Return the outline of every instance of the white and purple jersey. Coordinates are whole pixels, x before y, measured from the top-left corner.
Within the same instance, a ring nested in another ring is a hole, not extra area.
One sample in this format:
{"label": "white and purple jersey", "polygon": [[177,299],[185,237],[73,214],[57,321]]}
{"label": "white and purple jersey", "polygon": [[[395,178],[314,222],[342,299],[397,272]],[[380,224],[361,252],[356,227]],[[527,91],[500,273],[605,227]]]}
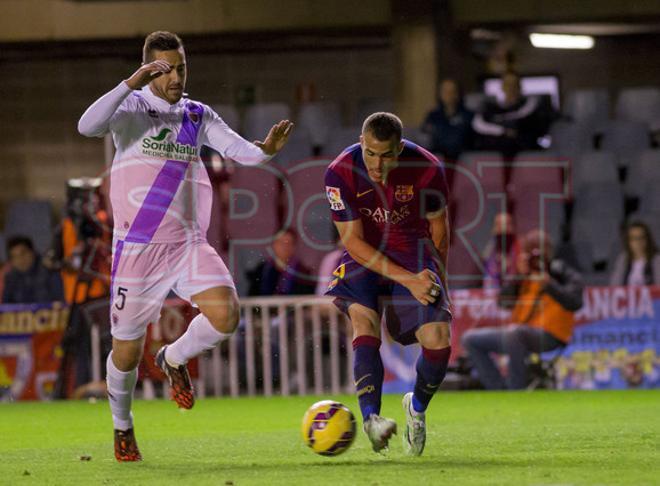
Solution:
{"label": "white and purple jersey", "polygon": [[225,122],[207,105],[184,98],[172,105],[152,93],[148,85],[141,90],[132,91],[123,80],[118,86],[91,105],[80,119],[78,127],[80,134],[87,136],[102,136],[111,132],[116,150],[111,172],[111,200],[113,211],[115,239],[135,243],[176,243],[201,237],[205,240],[210,218],[212,199],[212,188],[205,168],[199,157],[201,145],[209,145],[223,156],[247,165],[256,165],[270,159],[259,147],[245,140],[227,126]]}

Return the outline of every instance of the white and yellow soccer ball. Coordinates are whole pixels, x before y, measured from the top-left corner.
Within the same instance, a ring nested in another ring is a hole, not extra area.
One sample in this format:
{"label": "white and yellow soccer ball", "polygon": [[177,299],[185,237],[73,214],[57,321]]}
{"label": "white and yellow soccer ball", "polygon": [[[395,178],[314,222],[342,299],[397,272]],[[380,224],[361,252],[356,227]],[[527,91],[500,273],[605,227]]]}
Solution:
{"label": "white and yellow soccer ball", "polygon": [[337,401],[325,400],[313,404],[304,415],[302,423],[302,436],[305,443],[316,453],[326,456],[336,456],[347,450],[353,442],[356,434],[356,422],[353,413],[345,406]]}

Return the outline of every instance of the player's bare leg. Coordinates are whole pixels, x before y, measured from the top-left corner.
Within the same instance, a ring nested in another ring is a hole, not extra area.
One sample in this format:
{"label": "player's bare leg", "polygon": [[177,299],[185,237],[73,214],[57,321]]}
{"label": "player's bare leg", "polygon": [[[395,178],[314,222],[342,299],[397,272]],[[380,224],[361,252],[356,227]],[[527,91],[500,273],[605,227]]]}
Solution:
{"label": "player's bare leg", "polygon": [[131,407],[137,376],[137,367],[141,359],[144,345],[144,337],[138,339],[126,341],[113,338],[113,350],[109,355],[106,363],[107,373],[107,385],[109,401],[112,413],[114,426],[114,450],[117,461],[124,462],[140,461],[142,458],[134,435],[133,418],[131,411]]}
{"label": "player's bare leg", "polygon": [[156,355],[156,363],[166,374],[170,383],[172,398],[180,408],[189,409],[194,406],[194,392],[187,366],[188,361],[205,351],[215,348],[221,341],[230,337],[237,327],[239,320],[239,311],[238,300],[235,290],[230,287],[215,287],[192,296],[192,300],[202,312],[193,319],[185,333],[174,343],[168,346],[163,346]]}
{"label": "player's bare leg", "polygon": [[411,455],[421,455],[425,447],[426,433],[426,422],[425,411],[433,395],[444,379],[450,354],[450,335],[449,324],[445,322],[426,323],[417,330],[416,336],[422,348],[422,352],[416,366],[417,376],[414,392],[407,393],[403,399],[403,406],[406,418],[406,428],[403,438],[404,448]]}
{"label": "player's bare leg", "polygon": [[384,371],[379,349],[380,345],[380,322],[378,314],[373,310],[354,302],[348,309],[354,332],[353,346],[354,350],[354,376],[356,389],[364,423],[363,427],[372,444],[373,451],[378,452],[387,449],[389,440],[393,434],[396,434],[396,423],[392,420],[380,416],[381,396]]}

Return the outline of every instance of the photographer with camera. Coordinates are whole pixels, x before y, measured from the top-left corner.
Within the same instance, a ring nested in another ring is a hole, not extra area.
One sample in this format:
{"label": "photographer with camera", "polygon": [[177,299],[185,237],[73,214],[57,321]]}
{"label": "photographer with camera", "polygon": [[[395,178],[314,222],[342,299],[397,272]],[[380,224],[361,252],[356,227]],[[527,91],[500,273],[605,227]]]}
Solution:
{"label": "photographer with camera", "polygon": [[102,209],[100,193],[101,179],[83,177],[68,180],[66,214],[55,236],[54,247],[48,255],[48,262],[51,268],[61,271],[65,298],[70,307],[69,321],[61,345],[64,353],[55,393],[57,398],[71,397],[76,387],[86,384],[92,379],[90,364],[91,348],[91,327],[94,322],[100,329],[102,355],[106,355],[110,348],[109,295],[111,256],[111,228],[106,211]]}
{"label": "photographer with camera", "polygon": [[[552,258],[552,249],[548,235],[537,229],[526,234],[523,244],[523,250],[518,256],[516,268],[518,274],[506,281],[501,290],[498,303],[501,307],[512,309],[511,318],[512,324],[502,327],[488,327],[473,329],[463,335],[462,344],[478,373],[479,378],[486,389],[524,389],[527,385],[527,370],[526,359],[530,353],[540,353],[563,347],[570,341],[574,323],[574,314],[582,305],[583,284],[580,275],[561,260]],[[508,376],[504,379],[489,353],[509,355]]]}
{"label": "photographer with camera", "polygon": [[109,292],[110,275],[111,229],[107,214],[101,207],[101,200],[98,192],[101,184],[101,179],[82,177],[69,180],[67,184],[67,194],[66,215],[55,235],[54,247],[47,256],[47,262],[52,268],[61,270],[66,302],[73,304],[83,304],[89,300],[107,296]]}

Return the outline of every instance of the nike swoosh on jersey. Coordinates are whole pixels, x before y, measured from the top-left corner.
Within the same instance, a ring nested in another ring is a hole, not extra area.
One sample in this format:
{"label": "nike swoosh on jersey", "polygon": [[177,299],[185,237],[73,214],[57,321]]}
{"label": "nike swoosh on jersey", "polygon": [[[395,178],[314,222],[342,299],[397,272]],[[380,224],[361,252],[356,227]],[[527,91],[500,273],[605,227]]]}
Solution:
{"label": "nike swoosh on jersey", "polygon": [[373,191],[375,189],[371,188],[373,189],[370,189],[361,193],[359,192],[356,194],[357,198],[361,197]]}

